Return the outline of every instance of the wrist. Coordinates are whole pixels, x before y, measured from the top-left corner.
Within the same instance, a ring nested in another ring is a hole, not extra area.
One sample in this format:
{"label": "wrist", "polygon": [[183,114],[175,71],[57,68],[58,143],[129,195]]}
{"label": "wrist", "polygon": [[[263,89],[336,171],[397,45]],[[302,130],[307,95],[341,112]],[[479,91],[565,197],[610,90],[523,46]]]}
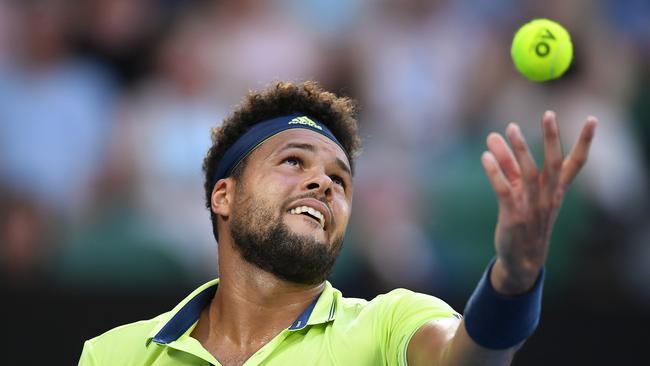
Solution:
{"label": "wrist", "polygon": [[487,269],[469,300],[465,309],[465,317],[464,324],[469,336],[478,344],[489,349],[504,349],[513,347],[519,344],[531,335],[537,327],[541,309],[542,290],[544,279],[544,273],[543,268],[539,273],[533,286],[529,291],[515,296],[510,296],[498,293],[492,286],[490,279],[495,262],[491,261]]}
{"label": "wrist", "polygon": [[533,288],[540,274],[542,267],[530,266],[528,268],[517,271],[509,270],[501,259],[497,259],[494,264],[490,273],[490,282],[495,291],[503,295],[514,296],[522,294],[527,292]]}

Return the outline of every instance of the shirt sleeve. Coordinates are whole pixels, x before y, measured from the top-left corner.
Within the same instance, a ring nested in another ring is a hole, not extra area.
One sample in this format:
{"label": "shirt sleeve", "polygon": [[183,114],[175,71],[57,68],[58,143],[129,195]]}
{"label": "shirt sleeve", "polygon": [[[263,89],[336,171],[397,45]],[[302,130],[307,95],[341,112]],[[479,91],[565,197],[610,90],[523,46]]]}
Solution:
{"label": "shirt sleeve", "polygon": [[78,366],[97,366],[99,365],[95,359],[93,353],[93,348],[92,344],[88,341],[85,341],[81,356],[79,361]]}
{"label": "shirt sleeve", "polygon": [[409,341],[415,332],[426,323],[439,318],[461,317],[456,311],[443,301],[435,297],[403,289],[397,289],[378,297],[377,316],[375,323],[376,336],[380,337],[380,344],[387,365],[394,365],[407,366],[406,354]]}

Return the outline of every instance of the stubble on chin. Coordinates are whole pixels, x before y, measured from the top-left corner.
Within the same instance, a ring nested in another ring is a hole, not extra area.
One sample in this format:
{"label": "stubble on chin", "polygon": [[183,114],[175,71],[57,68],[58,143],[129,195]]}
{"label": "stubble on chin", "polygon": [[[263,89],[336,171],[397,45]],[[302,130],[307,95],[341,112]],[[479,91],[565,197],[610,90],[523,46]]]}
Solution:
{"label": "stubble on chin", "polygon": [[231,231],[234,247],[246,261],[284,280],[295,283],[312,285],[323,282],[329,275],[342,246],[342,238],[338,238],[330,244],[318,240],[312,236],[293,233],[283,220],[281,215],[274,213],[271,205],[248,198],[237,203],[236,208],[233,212],[231,224]]}

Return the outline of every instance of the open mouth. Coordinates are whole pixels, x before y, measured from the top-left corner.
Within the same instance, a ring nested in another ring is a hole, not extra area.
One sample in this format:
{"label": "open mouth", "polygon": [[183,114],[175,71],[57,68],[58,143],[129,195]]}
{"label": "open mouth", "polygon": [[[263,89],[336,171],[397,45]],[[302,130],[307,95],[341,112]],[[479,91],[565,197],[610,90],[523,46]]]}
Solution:
{"label": "open mouth", "polygon": [[308,217],[318,222],[320,226],[324,231],[325,227],[325,220],[324,215],[320,212],[310,207],[306,206],[300,206],[289,210],[289,213],[295,215],[303,215]]}

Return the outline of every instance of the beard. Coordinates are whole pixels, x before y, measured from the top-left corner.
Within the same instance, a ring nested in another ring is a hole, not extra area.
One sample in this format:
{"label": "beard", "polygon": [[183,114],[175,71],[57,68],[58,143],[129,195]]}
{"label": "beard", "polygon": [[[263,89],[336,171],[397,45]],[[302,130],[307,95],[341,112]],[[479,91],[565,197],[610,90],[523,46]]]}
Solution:
{"label": "beard", "polygon": [[326,242],[322,242],[311,236],[294,234],[279,216],[274,214],[273,206],[261,200],[256,200],[250,196],[237,202],[231,218],[231,225],[230,229],[234,247],[246,261],[279,278],[286,281],[299,284],[312,285],[321,283],[329,276],[342,247],[343,240],[342,236],[335,239],[330,247]]}

